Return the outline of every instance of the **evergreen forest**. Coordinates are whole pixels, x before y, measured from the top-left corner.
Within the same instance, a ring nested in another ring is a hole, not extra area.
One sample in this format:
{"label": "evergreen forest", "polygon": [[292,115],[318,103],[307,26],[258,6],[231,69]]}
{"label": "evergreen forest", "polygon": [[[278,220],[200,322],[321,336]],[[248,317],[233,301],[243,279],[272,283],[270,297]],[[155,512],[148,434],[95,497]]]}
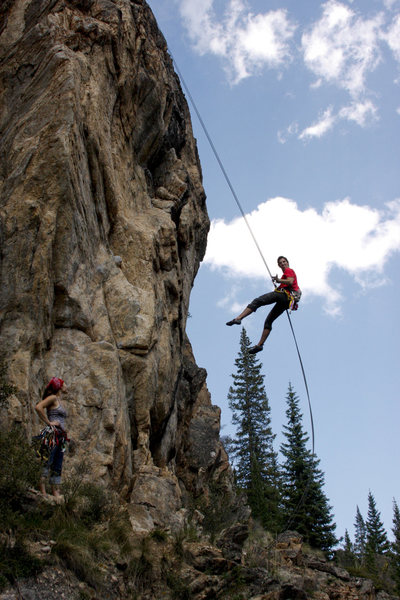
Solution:
{"label": "evergreen forest", "polygon": [[265,388],[262,364],[255,355],[248,352],[251,345],[246,330],[242,327],[239,352],[235,362],[236,372],[232,374],[233,382],[228,393],[228,401],[233,414],[233,423],[236,427],[236,435],[223,438],[234,472],[237,489],[246,494],[253,516],[261,525],[275,536],[285,531],[297,531],[308,545],[324,553],[354,575],[370,578],[379,587],[400,593],[400,511],[397,502],[393,499],[393,541],[390,543],[372,492],[368,493],[368,514],[364,519],[357,505],[354,526],[354,541],[346,530],[343,538],[336,538],[333,510],[324,491],[324,475],[317,457],[309,448],[309,437],[304,429],[299,397],[289,382],[286,397],[286,423],[283,427],[283,440],[278,453],[274,448],[275,434],[272,429],[271,410]]}

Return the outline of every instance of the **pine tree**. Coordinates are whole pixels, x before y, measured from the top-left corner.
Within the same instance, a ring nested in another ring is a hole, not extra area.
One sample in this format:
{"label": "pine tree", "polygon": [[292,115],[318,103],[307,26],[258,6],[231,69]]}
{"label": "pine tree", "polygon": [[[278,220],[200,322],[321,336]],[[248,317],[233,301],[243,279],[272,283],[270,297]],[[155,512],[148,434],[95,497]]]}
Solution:
{"label": "pine tree", "polygon": [[273,448],[274,435],[271,428],[270,408],[264,385],[264,377],[261,373],[261,365],[256,356],[248,353],[250,346],[250,341],[243,327],[241,334],[239,355],[235,361],[237,372],[232,375],[234,383],[230,388],[228,395],[229,405],[233,414],[233,422],[237,427],[236,436],[229,440],[229,454],[234,458],[235,472],[237,485],[246,491],[249,504],[255,517],[260,519],[263,525],[271,531],[278,531],[280,526],[279,521],[280,517],[279,508],[280,501],[279,486],[279,471],[277,455]]}
{"label": "pine tree", "polygon": [[395,499],[393,499],[393,527],[392,529],[394,540],[391,545],[392,555],[392,572],[394,581],[395,581],[397,594],[400,594],[400,510],[397,503]]}
{"label": "pine tree", "polygon": [[358,560],[362,564],[364,561],[365,556],[366,536],[366,527],[365,522],[362,516],[358,506],[356,508],[356,516],[354,525],[355,531],[355,535],[354,552]]}
{"label": "pine tree", "polygon": [[287,396],[287,424],[284,428],[284,435],[287,441],[281,445],[281,451],[285,459],[283,466],[283,491],[284,511],[290,527],[297,530],[311,546],[329,552],[337,542],[334,532],[336,526],[332,521],[331,508],[323,491],[324,475],[318,468],[319,460],[305,447],[309,439],[303,430],[302,417],[299,406],[299,400],[290,384]]}
{"label": "pine tree", "polygon": [[376,556],[385,554],[389,549],[389,544],[386,531],[385,530],[382,522],[380,513],[377,509],[374,497],[371,491],[369,491],[368,498],[368,514],[366,524],[366,544],[365,548],[366,564],[371,571],[375,571],[376,561]]}
{"label": "pine tree", "polygon": [[337,558],[341,557],[340,558],[340,562],[344,567],[348,568],[353,566],[355,561],[354,547],[352,543],[347,529],[346,528],[344,537],[343,550],[337,552]]}
{"label": "pine tree", "polygon": [[348,554],[353,554],[353,545],[352,543],[347,529],[345,530],[344,541],[343,550]]}

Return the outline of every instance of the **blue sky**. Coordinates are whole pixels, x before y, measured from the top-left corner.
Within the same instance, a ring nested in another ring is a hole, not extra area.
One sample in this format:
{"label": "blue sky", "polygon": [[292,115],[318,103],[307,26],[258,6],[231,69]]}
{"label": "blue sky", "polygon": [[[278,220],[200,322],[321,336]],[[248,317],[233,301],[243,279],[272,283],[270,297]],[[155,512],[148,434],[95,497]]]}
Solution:
{"label": "blue sky", "polygon": [[[292,317],[308,379],[315,426],[315,449],[326,477],[325,491],[333,507],[339,537],[347,528],[352,538],[357,504],[366,519],[368,490],[372,490],[387,530],[391,537],[393,497],[400,503],[399,444],[400,403],[399,398],[400,192],[400,0],[371,0],[299,2],[295,0],[149,0],[150,5],[211,136],[273,274],[277,273],[276,258],[281,254],[287,256],[303,291],[301,307]],[[272,284],[192,108],[193,131],[197,139],[211,224],[207,253],[193,287],[188,330],[198,364],[207,369],[212,402],[222,408],[222,434],[234,434],[226,398],[239,347],[240,327],[229,328],[224,325],[255,297],[272,289]],[[311,431],[304,383],[285,314],[276,323],[263,352],[257,355],[261,359],[278,450],[286,408],[285,397],[290,380],[301,399],[305,430]],[[261,309],[243,322],[251,341],[257,343],[267,311]]]}

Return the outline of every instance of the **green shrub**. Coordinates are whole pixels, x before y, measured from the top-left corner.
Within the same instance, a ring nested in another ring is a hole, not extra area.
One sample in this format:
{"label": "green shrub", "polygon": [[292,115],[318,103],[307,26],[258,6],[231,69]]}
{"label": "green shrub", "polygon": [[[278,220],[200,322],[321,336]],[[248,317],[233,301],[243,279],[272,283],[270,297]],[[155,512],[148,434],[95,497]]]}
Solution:
{"label": "green shrub", "polygon": [[192,597],[192,593],[188,585],[183,581],[181,576],[171,569],[165,572],[165,580],[168,587],[171,590],[174,600],[190,600]]}
{"label": "green shrub", "polygon": [[[35,575],[41,568],[43,563],[37,558],[30,555],[26,547],[25,539],[36,534],[42,528],[45,521],[43,514],[32,500],[28,497],[28,490],[39,482],[41,467],[30,444],[22,430],[16,427],[9,432],[0,431],[0,529],[2,544],[0,544],[0,586],[4,587],[9,583],[13,583],[17,578]],[[45,507],[43,513],[52,514],[53,507]]]}
{"label": "green shrub", "polygon": [[8,584],[12,584],[19,578],[32,576],[38,574],[42,567],[42,562],[38,559],[30,555],[26,549],[24,544],[21,540],[17,540],[14,546],[12,547],[4,543],[0,547],[0,571],[1,575],[0,582],[0,589],[5,588]]}
{"label": "green shrub", "polygon": [[196,528],[192,523],[184,524],[184,527],[180,529],[174,534],[173,539],[173,546],[175,554],[180,558],[184,558],[185,556],[183,542],[194,542],[198,541],[198,534]]}
{"label": "green shrub", "polygon": [[4,359],[0,359],[0,407],[6,405],[9,396],[16,392],[16,387],[8,383],[7,376],[7,368]]}
{"label": "green shrub", "polygon": [[159,529],[155,528],[157,529],[152,530],[150,534],[150,538],[156,540],[154,541],[163,542],[167,541],[168,537],[167,531]]}
{"label": "green shrub", "polygon": [[109,531],[107,518],[111,515],[110,506],[110,498],[105,488],[85,480],[88,474],[88,467],[82,462],[70,473],[65,478],[62,484],[62,490],[64,497],[64,502],[55,506],[46,524],[49,534],[56,542],[53,552],[56,557],[80,579],[97,589],[102,589],[106,584],[103,572],[99,565],[106,560],[115,537],[116,524]]}
{"label": "green shrub", "polygon": [[136,592],[142,592],[152,584],[153,580],[153,569],[152,565],[148,560],[142,552],[140,558],[132,558],[129,563],[127,570],[127,574],[132,580],[133,585]]}
{"label": "green shrub", "polygon": [[127,512],[118,512],[111,514],[108,526],[108,533],[110,537],[110,540],[117,544],[122,555],[123,556],[131,553],[132,549],[132,545],[130,537],[130,533],[132,529],[129,519],[129,516]]}
{"label": "green shrub", "polygon": [[106,488],[90,483],[84,483],[79,491],[78,498],[79,498],[75,512],[77,512],[80,520],[86,527],[90,528],[97,523],[101,522],[107,514],[110,504],[109,498],[105,489]]}
{"label": "green shrub", "polygon": [[[56,542],[46,559],[47,563],[59,562],[76,574],[78,578],[101,592],[107,589],[108,583],[104,574],[104,566],[109,560],[110,555],[128,554],[131,550],[129,514],[118,509],[112,511],[111,494],[102,487],[87,481],[87,468],[82,464],[65,477],[62,486],[65,502],[58,504],[41,501],[40,497],[29,493],[29,488],[36,486],[40,479],[41,467],[33,449],[21,430],[15,428],[10,433],[0,432],[0,589],[20,578],[35,575],[45,563],[28,553],[29,542],[52,538]],[[134,580],[141,586],[148,585],[152,576],[152,567],[144,555],[140,560],[131,562],[130,569]]]}
{"label": "green shrub", "polygon": [[83,525],[89,528],[105,519],[110,511],[111,502],[109,494],[104,487],[85,480],[88,474],[88,470],[87,463],[82,462],[75,467],[74,471],[65,478],[62,484],[62,490],[64,497],[64,502],[62,507],[66,514],[73,515],[80,520]]}
{"label": "green shrub", "polygon": [[24,433],[21,429],[15,427],[9,432],[0,432],[0,527],[8,526],[4,521],[5,515],[9,515],[11,511],[23,511],[23,505],[26,500],[26,495],[29,488],[38,484],[41,470],[41,466],[37,459],[33,450]]}
{"label": "green shrub", "polygon": [[54,547],[54,551],[63,562],[67,568],[74,572],[78,579],[87,583],[91,586],[95,588],[99,587],[103,582],[102,574],[97,566],[92,553],[87,544],[83,543],[82,537],[74,540],[66,536],[64,536],[59,539]]}
{"label": "green shrub", "polygon": [[204,496],[200,497],[195,503],[195,507],[203,514],[204,518],[201,524],[204,531],[210,535],[211,541],[214,541],[218,533],[236,521],[236,507],[233,500],[231,504],[227,503],[227,499],[226,488],[223,482],[217,482],[211,480],[208,485],[208,497]]}

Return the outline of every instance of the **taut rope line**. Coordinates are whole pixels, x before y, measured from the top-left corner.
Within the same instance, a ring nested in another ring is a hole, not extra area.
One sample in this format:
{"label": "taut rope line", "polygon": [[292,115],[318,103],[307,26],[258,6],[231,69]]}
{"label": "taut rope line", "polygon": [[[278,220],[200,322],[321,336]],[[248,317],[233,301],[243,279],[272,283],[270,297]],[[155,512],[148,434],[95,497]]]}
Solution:
{"label": "taut rope line", "polygon": [[[238,207],[250,233],[274,286],[276,287],[272,279],[272,275],[264,256],[247,218],[237,195],[215,146],[189,89],[185,81],[174,57],[170,51],[169,51],[177,72],[184,88],[196,113],[202,128],[217,161]],[[315,437],[313,416],[310,395],[306,376],[301,355],[289,313],[290,312],[286,311],[294,341],[300,364],[306,391],[310,416],[312,435],[312,454],[314,457],[315,447]]]}

